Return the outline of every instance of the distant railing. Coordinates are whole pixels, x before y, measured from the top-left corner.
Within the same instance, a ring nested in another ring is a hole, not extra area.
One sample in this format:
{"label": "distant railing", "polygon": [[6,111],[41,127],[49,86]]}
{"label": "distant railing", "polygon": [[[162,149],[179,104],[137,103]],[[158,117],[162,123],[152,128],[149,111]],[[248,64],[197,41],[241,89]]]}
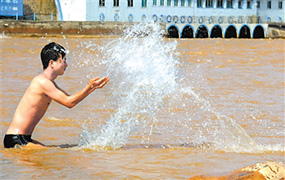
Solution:
{"label": "distant railing", "polygon": [[14,16],[4,17],[7,19],[25,20],[43,21],[52,21],[57,20],[56,14],[55,16],[53,13],[49,14],[33,13],[32,14],[28,14],[23,16],[18,16],[18,14],[17,14]]}
{"label": "distant railing", "polygon": [[[140,20],[141,21],[143,21],[147,19],[151,21],[163,23],[192,24],[249,24],[277,22],[281,23],[285,21],[281,17],[275,18],[274,19],[268,16],[267,17],[261,16],[181,16],[173,15],[175,16],[165,15],[161,15],[159,16],[155,14],[151,17],[147,17],[143,14]],[[9,17],[10,19],[23,20],[46,21],[52,21],[57,20],[57,18],[53,13],[49,14],[34,13],[29,15],[19,16],[17,14],[13,17]],[[99,21],[103,22],[108,20],[105,19],[105,16],[102,12],[95,21]],[[113,20],[109,21],[120,22],[122,18],[117,14],[115,14]],[[129,14],[127,18],[129,22],[135,22],[135,20],[132,14]]]}
{"label": "distant railing", "polygon": [[[123,22],[129,22],[146,21],[144,20],[152,21],[158,23],[184,24],[253,24],[262,23],[279,22],[283,22],[282,18],[281,17],[275,18],[260,16],[191,16],[163,15],[154,14],[148,17],[144,14],[140,16],[142,17],[137,17],[135,18],[132,14],[128,14],[127,18],[121,17],[119,17],[119,14],[115,13],[114,15],[114,19],[110,19],[108,20],[103,13],[99,13],[98,18],[93,19],[96,21],[100,21],[102,22],[106,21]],[[127,19],[128,20],[123,20],[123,19]],[[87,19],[91,19],[93,18],[89,18]]]}
{"label": "distant railing", "polygon": [[209,16],[211,17],[203,16],[179,16],[181,17],[175,16],[166,16],[166,18],[165,18],[167,23],[189,24],[251,24],[260,23],[279,22],[283,22],[282,18],[280,17],[277,18],[279,19],[271,19],[270,17],[252,16]]}

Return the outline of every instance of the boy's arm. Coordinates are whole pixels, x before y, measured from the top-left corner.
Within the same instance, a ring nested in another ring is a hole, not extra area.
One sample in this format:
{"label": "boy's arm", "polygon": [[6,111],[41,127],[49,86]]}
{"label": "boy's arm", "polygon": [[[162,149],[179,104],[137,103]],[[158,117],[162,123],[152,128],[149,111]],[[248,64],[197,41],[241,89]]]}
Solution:
{"label": "boy's arm", "polygon": [[64,93],[65,95],[70,96],[66,91],[62,89],[55,83],[54,84],[56,87],[58,89]]}
{"label": "boy's arm", "polygon": [[69,108],[71,108],[73,107],[80,102],[85,98],[92,92],[96,89],[101,88],[110,80],[108,79],[110,78],[106,77],[99,79],[99,77],[93,79],[91,79],[88,84],[83,89],[72,95],[69,95],[63,91],[62,91],[51,81],[47,79],[42,80],[40,83],[42,87],[44,93],[52,99],[61,104]]}

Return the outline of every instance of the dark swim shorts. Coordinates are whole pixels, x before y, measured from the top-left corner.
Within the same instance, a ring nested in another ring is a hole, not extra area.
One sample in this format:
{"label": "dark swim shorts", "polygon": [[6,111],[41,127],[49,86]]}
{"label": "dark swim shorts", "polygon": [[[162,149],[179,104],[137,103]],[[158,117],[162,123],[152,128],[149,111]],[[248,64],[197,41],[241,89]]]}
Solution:
{"label": "dark swim shorts", "polygon": [[10,134],[6,134],[4,138],[4,147],[7,148],[13,148],[16,144],[21,145],[27,145],[28,143],[34,141],[31,139],[31,135],[26,135]]}

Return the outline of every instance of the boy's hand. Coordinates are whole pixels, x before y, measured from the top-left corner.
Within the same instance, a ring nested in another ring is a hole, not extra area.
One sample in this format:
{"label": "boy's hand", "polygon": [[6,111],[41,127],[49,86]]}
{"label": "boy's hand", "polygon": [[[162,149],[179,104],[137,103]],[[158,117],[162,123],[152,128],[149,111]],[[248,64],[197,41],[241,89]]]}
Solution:
{"label": "boy's hand", "polygon": [[96,77],[96,78],[90,80],[88,84],[89,85],[91,89],[96,89],[104,87],[105,83],[106,85],[109,80],[109,77],[105,77],[100,79],[100,77]]}

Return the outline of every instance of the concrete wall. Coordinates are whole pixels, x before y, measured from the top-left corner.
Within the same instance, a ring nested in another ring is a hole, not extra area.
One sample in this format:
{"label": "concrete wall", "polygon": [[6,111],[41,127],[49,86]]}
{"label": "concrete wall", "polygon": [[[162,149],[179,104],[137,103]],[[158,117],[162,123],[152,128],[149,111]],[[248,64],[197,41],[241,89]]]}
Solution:
{"label": "concrete wall", "polygon": [[[95,22],[67,21],[26,21],[4,20],[0,20],[0,32],[2,36],[11,36],[34,37],[57,36],[89,36],[97,37],[100,36],[114,36],[121,35],[124,29],[128,28],[130,26],[134,23],[121,23],[107,22],[103,23],[99,22]],[[165,29],[165,25],[162,25],[162,28]]]}
{"label": "concrete wall", "polygon": [[285,39],[285,23],[269,23],[268,32],[268,37],[271,38],[281,38]]}

